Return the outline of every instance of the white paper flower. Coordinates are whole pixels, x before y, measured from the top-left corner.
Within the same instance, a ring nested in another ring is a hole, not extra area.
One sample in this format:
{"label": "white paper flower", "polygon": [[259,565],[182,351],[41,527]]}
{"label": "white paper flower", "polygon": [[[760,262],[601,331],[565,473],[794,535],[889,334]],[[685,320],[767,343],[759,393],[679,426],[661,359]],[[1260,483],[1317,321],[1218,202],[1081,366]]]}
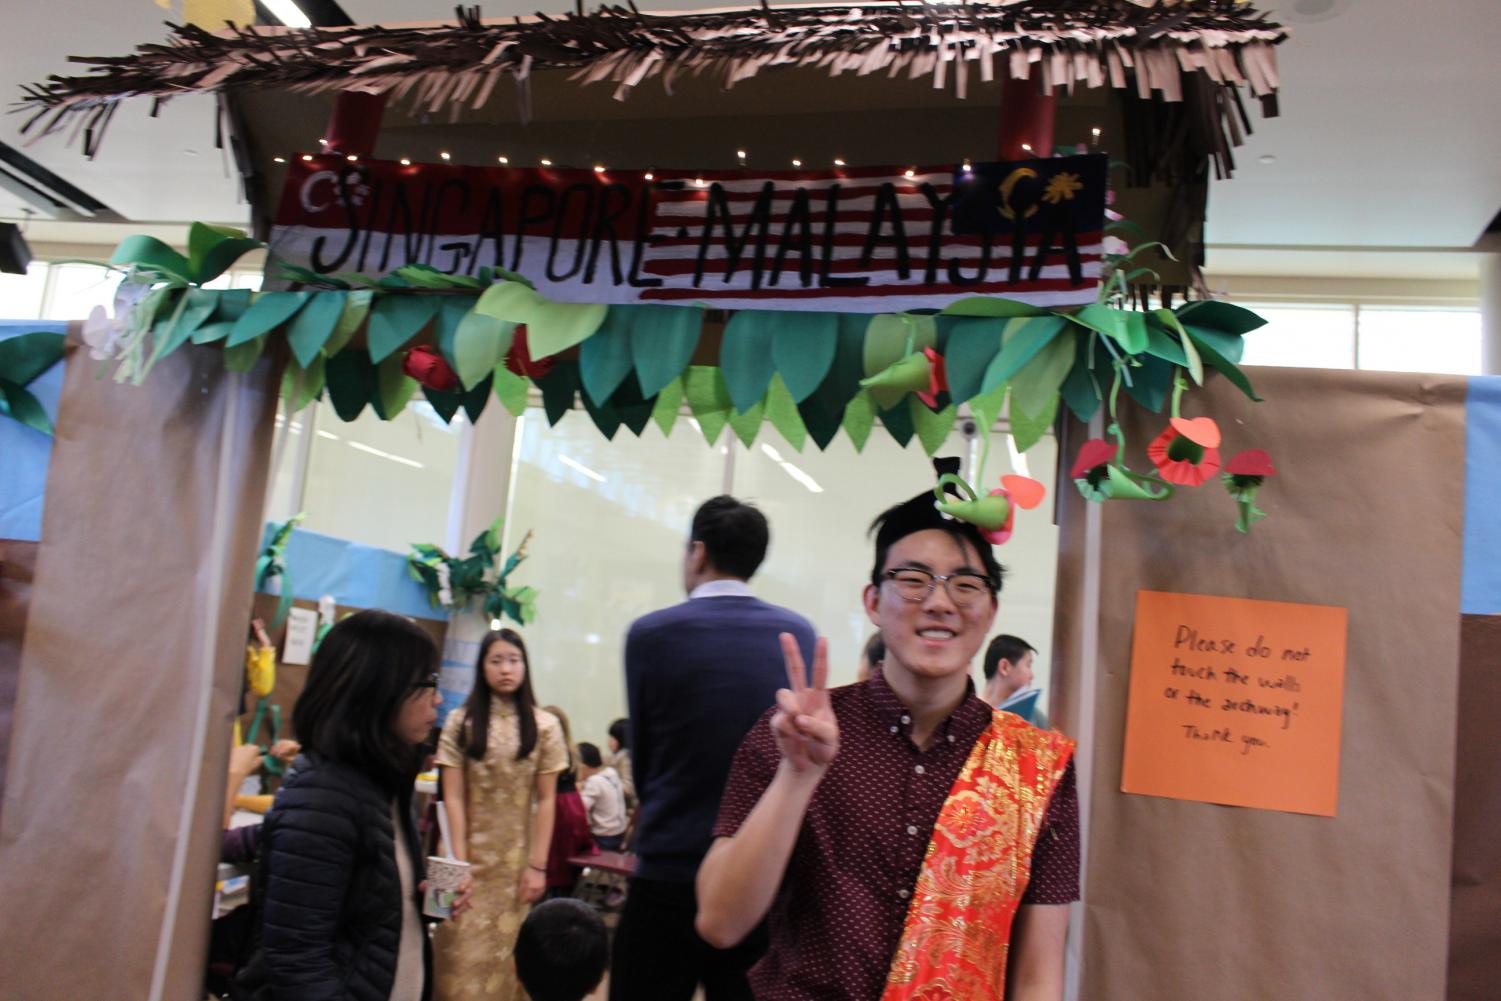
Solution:
{"label": "white paper flower", "polygon": [[101,306],[96,305],[84,322],[82,329],[82,339],[90,349],[90,356],[96,360],[105,360],[113,357],[115,346],[123,330],[123,325],[118,324]]}
{"label": "white paper flower", "polygon": [[436,567],[439,584],[438,594],[440,605],[446,608],[452,606],[453,600],[449,567],[446,562],[439,562]]}

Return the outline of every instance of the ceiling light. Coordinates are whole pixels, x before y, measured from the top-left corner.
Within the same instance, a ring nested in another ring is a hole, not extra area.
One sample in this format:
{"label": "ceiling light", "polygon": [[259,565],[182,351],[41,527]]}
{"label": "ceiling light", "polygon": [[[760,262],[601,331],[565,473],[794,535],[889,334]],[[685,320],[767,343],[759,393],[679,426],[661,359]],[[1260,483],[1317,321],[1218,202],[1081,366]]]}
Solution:
{"label": "ceiling light", "polygon": [[596,165],[592,168],[596,174],[603,174],[606,168],[602,165]]}
{"label": "ceiling light", "polygon": [[597,482],[605,482],[606,478],[602,475],[588,467],[566,455],[559,455],[559,461],[563,464],[572,468],[589,478]]}
{"label": "ceiling light", "polygon": [[391,461],[418,469],[425,468],[423,463],[396,455],[367,445],[357,441],[349,441],[348,443],[351,447],[375,456],[387,459]]}
{"label": "ceiling light", "polygon": [[404,166],[410,166],[412,161],[406,157],[402,157],[399,161],[400,164]]}
{"label": "ceiling light", "polygon": [[842,167],[846,166],[846,162],[841,158],[836,157],[833,161],[834,165],[838,167]]}
{"label": "ceiling light", "polygon": [[745,160],[747,156],[747,152],[742,149],[736,151],[737,157],[741,160]]}
{"label": "ceiling light", "polygon": [[799,159],[792,159],[791,162],[792,166],[801,168],[803,162]]}
{"label": "ceiling light", "polygon": [[911,178],[915,177],[915,170],[909,167],[904,173],[905,178]]}
{"label": "ceiling light", "polygon": [[1028,143],[1022,143],[1020,148],[1025,151],[1029,152],[1033,152],[1033,147]]}
{"label": "ceiling light", "polygon": [[309,154],[305,154],[300,158],[304,161],[313,161],[313,156]]}
{"label": "ceiling light", "polygon": [[1276,155],[1270,154],[1264,154],[1258,158],[1260,163],[1264,165],[1274,164],[1277,160]]}
{"label": "ceiling light", "polygon": [[547,158],[543,158],[539,160],[540,164],[545,167],[550,167],[553,165],[553,161]]}
{"label": "ceiling light", "polygon": [[644,179],[648,181],[654,180],[654,174],[648,171],[644,175]]}
{"label": "ceiling light", "polygon": [[509,160],[507,156],[502,155],[497,157],[497,161],[503,165],[509,165]]}
{"label": "ceiling light", "polygon": [[281,156],[273,156],[273,162],[280,163],[285,163],[287,162],[285,158]]}
{"label": "ceiling light", "polygon": [[312,26],[312,22],[304,11],[292,0],[263,0],[263,4],[271,14],[285,26],[297,28],[308,28]]}
{"label": "ceiling light", "polygon": [[358,155],[352,154],[346,156],[346,160],[350,162],[357,162],[359,158]]}
{"label": "ceiling light", "polygon": [[442,160],[447,161],[451,160],[451,154],[447,151],[441,151],[439,155]]}
{"label": "ceiling light", "polygon": [[1102,130],[1098,126],[1091,129],[1092,137],[1099,138]]}

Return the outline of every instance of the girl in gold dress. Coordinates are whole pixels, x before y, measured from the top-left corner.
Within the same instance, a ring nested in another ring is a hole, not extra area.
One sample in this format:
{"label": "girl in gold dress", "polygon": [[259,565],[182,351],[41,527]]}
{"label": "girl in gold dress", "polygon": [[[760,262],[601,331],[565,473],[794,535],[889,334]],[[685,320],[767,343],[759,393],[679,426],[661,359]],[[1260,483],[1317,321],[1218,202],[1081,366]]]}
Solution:
{"label": "girl in gold dress", "polygon": [[560,722],[536,706],[525,646],[520,635],[509,628],[490,632],[480,645],[474,687],[464,707],[451,712],[443,728],[436,757],[456,855],[472,863],[472,907],[463,916],[440,924],[434,934],[435,1001],[524,1001],[525,997],[515,975],[512,954],[522,920],[544,891],[547,858],[553,825],[557,776],[568,764]]}

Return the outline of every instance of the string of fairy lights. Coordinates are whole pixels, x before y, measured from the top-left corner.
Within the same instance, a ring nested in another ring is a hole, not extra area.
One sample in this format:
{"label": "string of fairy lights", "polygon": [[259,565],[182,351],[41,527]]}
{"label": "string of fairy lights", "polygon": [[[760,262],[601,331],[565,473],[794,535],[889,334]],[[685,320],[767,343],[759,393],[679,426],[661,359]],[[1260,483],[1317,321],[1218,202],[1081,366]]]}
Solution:
{"label": "string of fairy lights", "polygon": [[[310,162],[321,156],[338,155],[337,151],[332,149],[328,140],[320,137],[319,144],[323,151],[319,154],[304,153],[299,156],[302,161]],[[745,148],[736,148],[735,156],[740,168],[748,168],[749,152]],[[1090,151],[1098,151],[1102,133],[1101,127],[1092,127]],[[793,169],[804,169],[812,164],[800,157],[791,157],[790,164]],[[603,177],[612,171],[605,164],[595,163],[592,167],[593,173]],[[830,163],[836,169],[848,167],[848,161],[843,156],[833,156]],[[552,169],[555,165],[554,160],[548,157],[539,157],[536,162],[538,167]],[[444,163],[452,163],[454,154],[447,150],[440,150],[437,157]],[[496,161],[499,166],[512,166],[511,158],[505,154],[496,155]],[[964,158],[960,170],[967,174],[973,172],[972,159]],[[647,181],[655,180],[654,168],[649,168],[642,172],[642,178]],[[917,167],[908,167],[902,172],[905,177],[911,179],[917,176]],[[401,166],[410,167],[414,162],[409,156],[402,156],[397,160]],[[345,154],[344,159],[351,163],[360,162],[361,156],[357,154]],[[1035,154],[1031,143],[1020,143],[1020,149],[1029,154]],[[288,162],[288,157],[277,155],[272,158],[275,163],[284,164]],[[701,178],[695,178],[695,184],[703,186],[707,183]],[[577,169],[566,167],[562,169]]]}

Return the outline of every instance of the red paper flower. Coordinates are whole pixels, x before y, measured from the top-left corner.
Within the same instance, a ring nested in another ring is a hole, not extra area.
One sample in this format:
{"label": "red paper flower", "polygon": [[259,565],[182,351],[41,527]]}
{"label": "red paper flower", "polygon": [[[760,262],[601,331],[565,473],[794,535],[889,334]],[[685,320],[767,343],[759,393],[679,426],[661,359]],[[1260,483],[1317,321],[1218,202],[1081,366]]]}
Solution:
{"label": "red paper flower", "polygon": [[[1209,447],[1181,433],[1176,426],[1169,426],[1149,444],[1147,454],[1165,481],[1182,486],[1198,486],[1220,470],[1220,456],[1217,448]],[[1217,425],[1214,429],[1214,440],[1218,439]]]}
{"label": "red paper flower", "polygon": [[1229,460],[1224,467],[1224,472],[1237,476],[1253,476],[1259,478],[1275,474],[1276,471],[1268,453],[1262,449],[1256,448],[1242,451]]}
{"label": "red paper flower", "polygon": [[916,396],[931,409],[937,409],[937,397],[939,393],[948,390],[944,357],[932,348],[928,347],[922,350],[928,360],[930,367],[929,386],[926,391],[918,391]]}
{"label": "red paper flower", "polygon": [[550,357],[534,360],[530,355],[527,339],[527,328],[523,323],[515,328],[511,347],[505,361],[506,367],[512,372],[535,381],[543,378],[554,368],[555,360]]}
{"label": "red paper flower", "polygon": [[425,387],[437,391],[448,392],[460,387],[460,378],[435,347],[420,345],[410,349],[403,362],[403,372]]}
{"label": "red paper flower", "polygon": [[1070,478],[1075,479],[1085,478],[1094,470],[1107,464],[1114,459],[1117,447],[1102,439],[1089,439],[1081,448],[1071,469]]}

